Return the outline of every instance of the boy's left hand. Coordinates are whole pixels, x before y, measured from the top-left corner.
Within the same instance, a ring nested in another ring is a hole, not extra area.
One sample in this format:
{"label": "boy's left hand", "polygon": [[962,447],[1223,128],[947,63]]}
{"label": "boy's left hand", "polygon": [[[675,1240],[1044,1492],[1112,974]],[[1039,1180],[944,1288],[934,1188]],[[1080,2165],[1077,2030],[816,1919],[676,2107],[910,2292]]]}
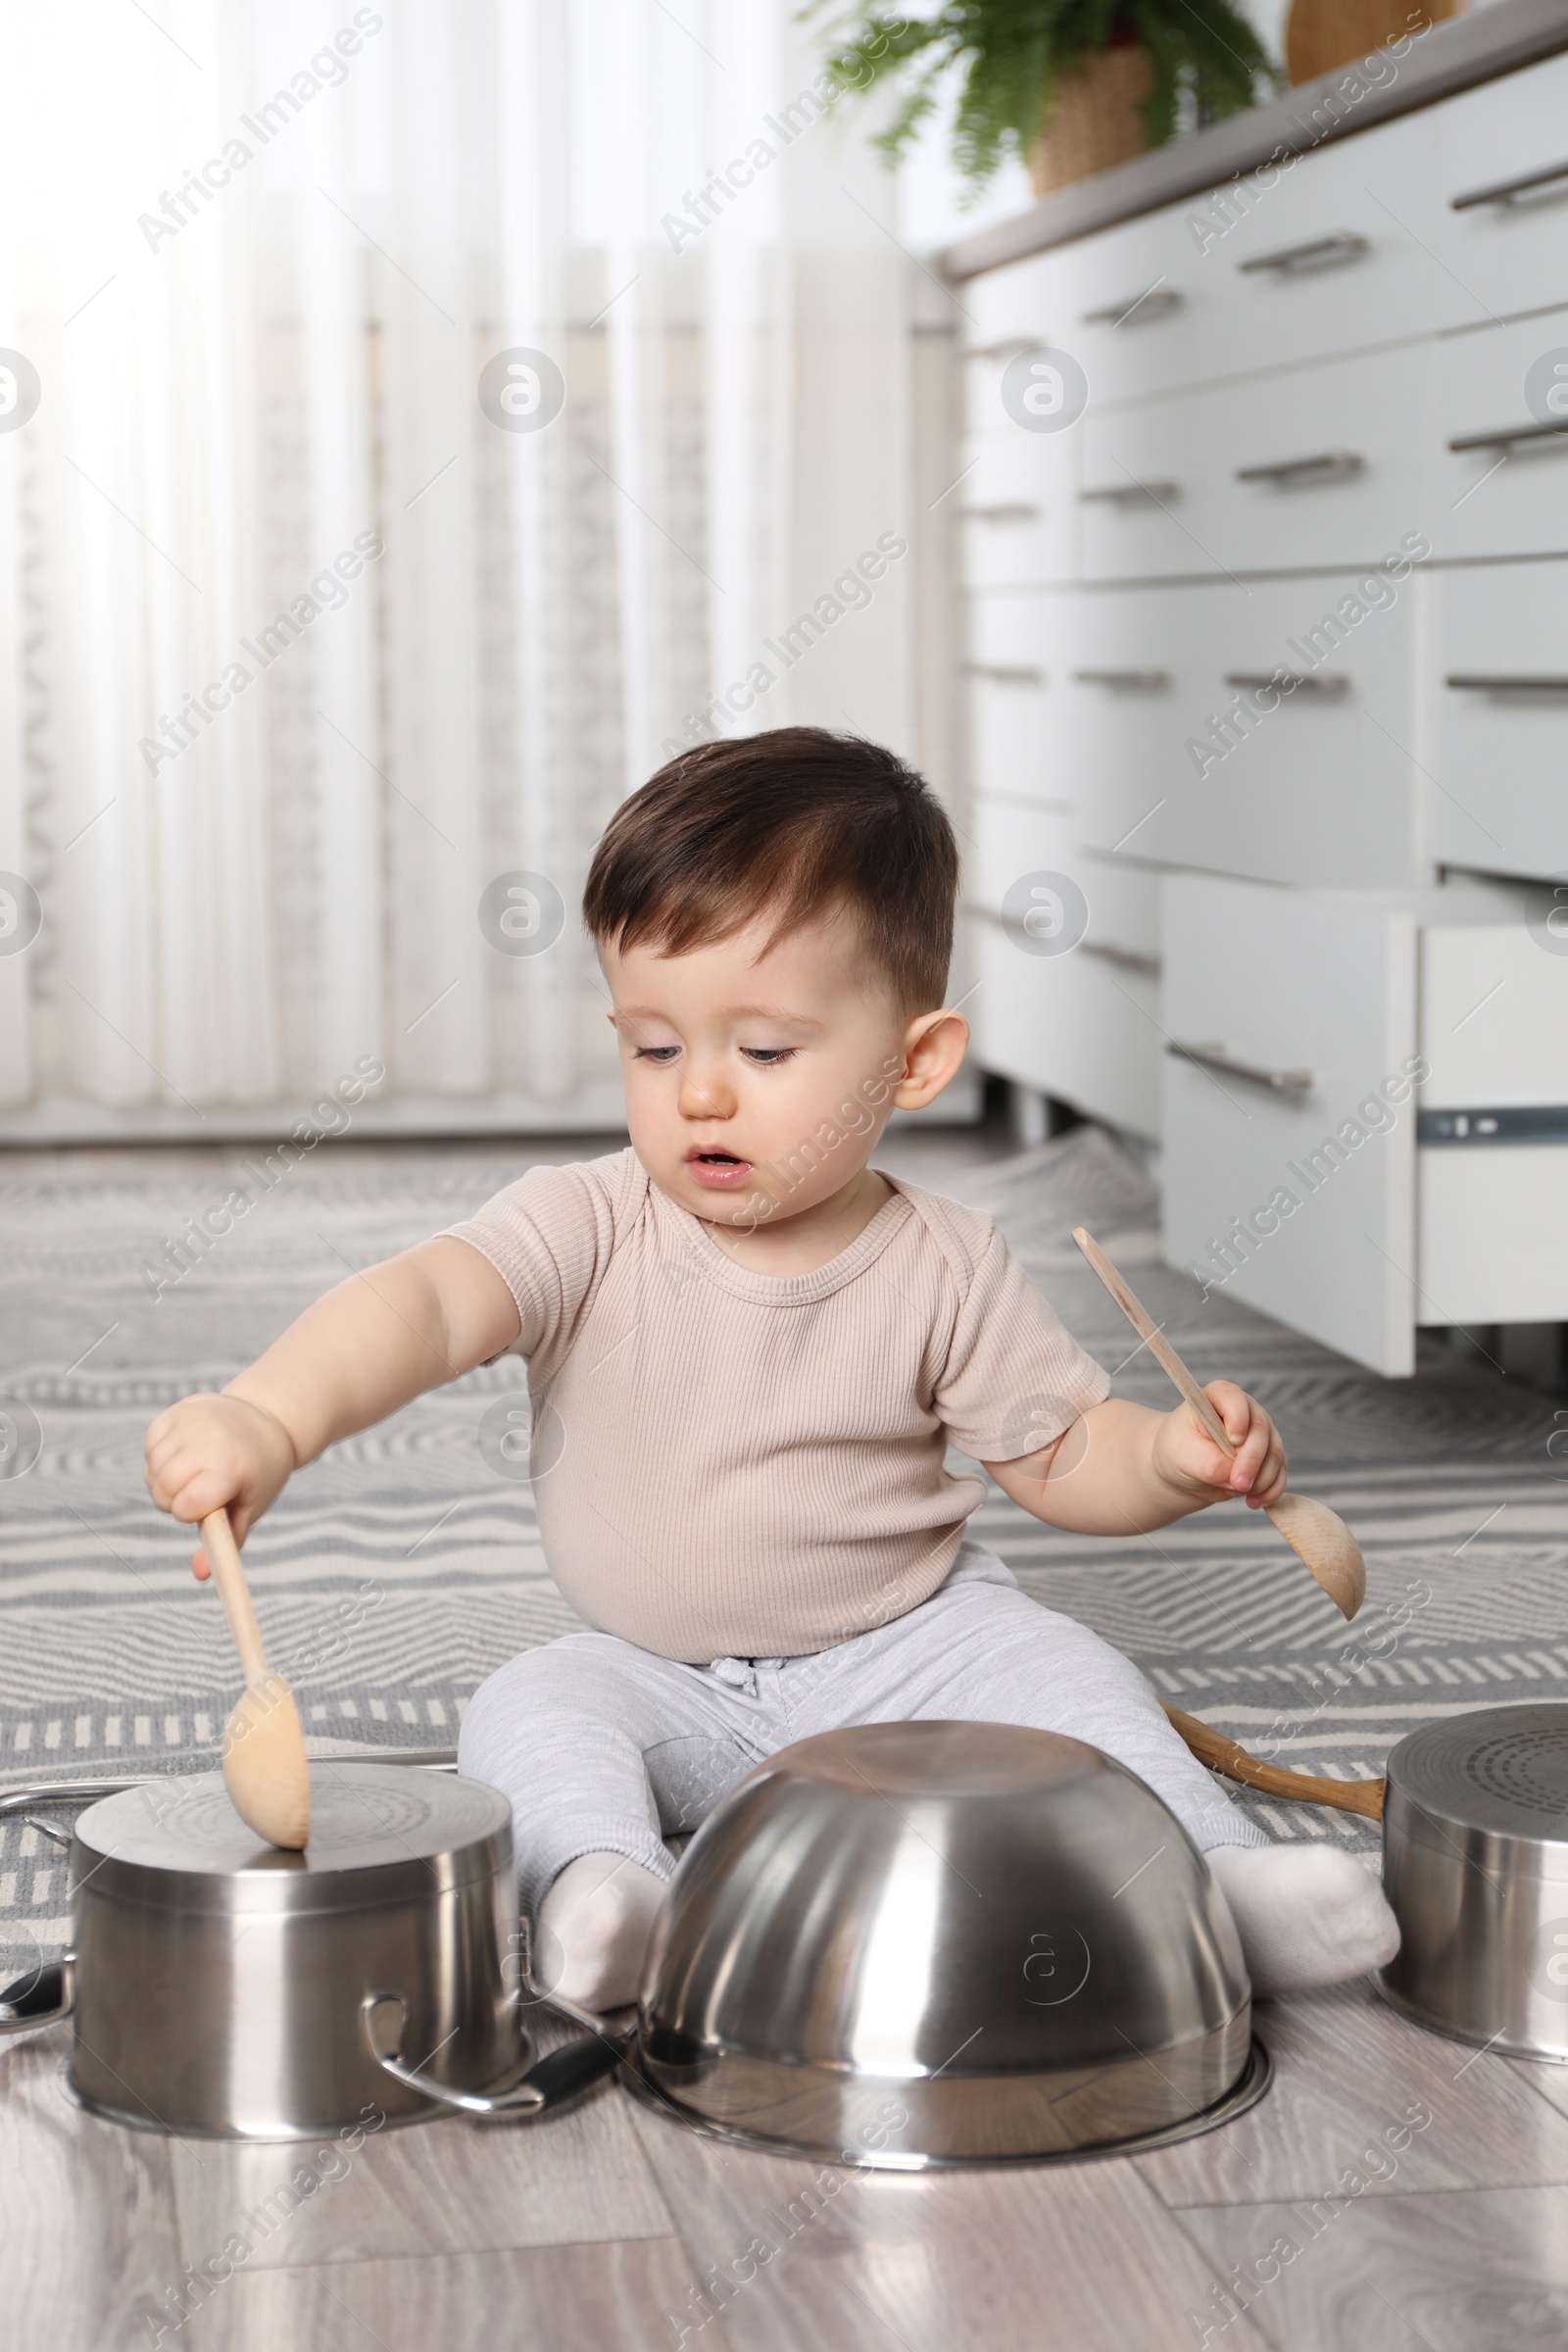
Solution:
{"label": "boy's left hand", "polygon": [[1163,1478],[1185,1492],[1212,1502],[1244,1494],[1250,1508],[1261,1508],[1277,1501],[1286,1489],[1286,1462],[1282,1443],[1272,1420],[1258,1402],[1234,1384],[1218,1380],[1204,1389],[1236,1449],[1235,1460],[1229,1462],[1185,1402],[1160,1418],[1153,1439],[1153,1465]]}

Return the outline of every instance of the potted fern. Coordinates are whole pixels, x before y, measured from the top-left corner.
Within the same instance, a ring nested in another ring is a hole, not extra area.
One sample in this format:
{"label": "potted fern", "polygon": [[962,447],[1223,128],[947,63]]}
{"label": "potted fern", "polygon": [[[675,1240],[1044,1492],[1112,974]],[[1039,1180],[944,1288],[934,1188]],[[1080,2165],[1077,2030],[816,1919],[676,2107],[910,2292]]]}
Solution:
{"label": "potted fern", "polygon": [[982,186],[1005,155],[1016,153],[1026,160],[1037,196],[1108,168],[1173,136],[1184,100],[1197,122],[1209,122],[1242,110],[1279,78],[1249,21],[1230,0],[951,0],[925,17],[906,17],[864,0],[831,29],[827,68],[841,91],[861,93],[890,81],[902,91],[895,117],[876,142],[892,160],[900,156],[935,106],[940,86],[950,72],[961,72],[954,139],[954,159],[965,177]]}

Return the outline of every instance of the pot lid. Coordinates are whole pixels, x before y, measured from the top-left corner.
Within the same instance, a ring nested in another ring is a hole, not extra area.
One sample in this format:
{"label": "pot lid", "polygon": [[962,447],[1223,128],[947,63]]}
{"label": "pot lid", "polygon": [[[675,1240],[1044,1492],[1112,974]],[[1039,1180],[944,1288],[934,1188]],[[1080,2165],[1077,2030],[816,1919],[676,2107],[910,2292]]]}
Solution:
{"label": "pot lid", "polygon": [[408,1891],[427,1894],[493,1872],[511,1862],[510,1806],[502,1793],[476,1780],[407,1766],[318,1759],[310,1766],[312,1814],[309,1845],[298,1853],[270,1846],[250,1830],[233,1808],[220,1772],[174,1777],[125,1789],[87,1808],[75,1822],[74,1885],[128,1900],[179,1907],[292,1911],[354,1907]]}
{"label": "pot lid", "polygon": [[1422,1813],[1463,1827],[1545,1843],[1568,1843],[1568,1703],[1535,1702],[1476,1710],[1422,1728],[1399,1742],[1389,1759],[1389,1784]]}

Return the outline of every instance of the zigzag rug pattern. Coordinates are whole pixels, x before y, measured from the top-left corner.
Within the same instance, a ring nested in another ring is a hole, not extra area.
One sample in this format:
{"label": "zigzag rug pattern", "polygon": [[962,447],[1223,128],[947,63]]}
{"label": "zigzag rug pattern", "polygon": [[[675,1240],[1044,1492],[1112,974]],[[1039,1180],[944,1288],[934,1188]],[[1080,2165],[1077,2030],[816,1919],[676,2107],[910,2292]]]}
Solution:
{"label": "zigzag rug pattern", "polygon": [[[1090,1624],[1139,1662],[1161,1693],[1290,1768],[1377,1777],[1392,1743],[1422,1721],[1467,1708],[1568,1691],[1568,1464],[1547,1450],[1566,1419],[1547,1397],[1433,1347],[1414,1381],[1386,1384],[1215,1292],[1202,1305],[1187,1279],[1158,1262],[1152,1186],[1101,1131],[1088,1128],[945,1187],[995,1216],[1029,1273],[1129,1396],[1165,1408],[1169,1388],[1078,1255],[1070,1227],[1089,1223],[1201,1379],[1230,1376],[1259,1394],[1286,1432],[1294,1484],[1338,1508],[1359,1534],[1370,1571],[1367,1607],[1348,1626],[1260,1516],[1229,1505],[1145,1539],[1082,1539],[1042,1528],[994,1490],[973,1525],[1039,1600]],[[144,1269],[224,1189],[220,1181],[83,1170],[57,1183],[0,1185],[0,1285],[8,1346],[0,1391],[37,1416],[42,1451],[24,1476],[0,1480],[0,1776],[6,1783],[210,1767],[236,1686],[217,1599],[188,1577],[188,1545],[142,1489],[142,1436],[156,1410],[194,1389],[218,1386],[333,1281],[455,1221],[503,1182],[494,1154],[446,1151],[386,1161],[350,1154],[274,1197],[156,1299]],[[296,1684],[308,1735],[318,1744],[451,1745],[470,1691],[505,1657],[573,1627],[544,1564],[527,1482],[505,1474],[479,1441],[485,1409],[524,1393],[522,1364],[511,1358],[429,1395],[299,1475],[246,1547],[271,1654]],[[0,1971],[61,1945],[68,1930],[61,1855],[16,1821],[0,1825]],[[1370,1851],[1376,1833],[1354,1817],[1246,1798],[1274,1837],[1325,1837]]]}

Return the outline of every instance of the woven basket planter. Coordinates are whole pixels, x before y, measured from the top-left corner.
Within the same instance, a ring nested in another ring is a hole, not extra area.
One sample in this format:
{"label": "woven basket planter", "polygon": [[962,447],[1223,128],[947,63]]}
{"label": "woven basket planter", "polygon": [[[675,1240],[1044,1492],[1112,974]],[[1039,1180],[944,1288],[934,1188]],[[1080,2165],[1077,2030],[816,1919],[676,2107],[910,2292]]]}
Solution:
{"label": "woven basket planter", "polygon": [[[1037,198],[1125,162],[1145,151],[1148,143],[1142,109],[1152,85],[1152,63],[1144,45],[1133,40],[1092,53],[1078,66],[1058,75],[1049,125],[1032,149],[1028,167]],[[1403,8],[1410,0],[1394,0]]]}
{"label": "woven basket planter", "polygon": [[1398,38],[1426,30],[1431,24],[1463,13],[1467,0],[1293,0],[1285,34],[1287,74],[1292,85],[1298,85],[1371,54]]}

